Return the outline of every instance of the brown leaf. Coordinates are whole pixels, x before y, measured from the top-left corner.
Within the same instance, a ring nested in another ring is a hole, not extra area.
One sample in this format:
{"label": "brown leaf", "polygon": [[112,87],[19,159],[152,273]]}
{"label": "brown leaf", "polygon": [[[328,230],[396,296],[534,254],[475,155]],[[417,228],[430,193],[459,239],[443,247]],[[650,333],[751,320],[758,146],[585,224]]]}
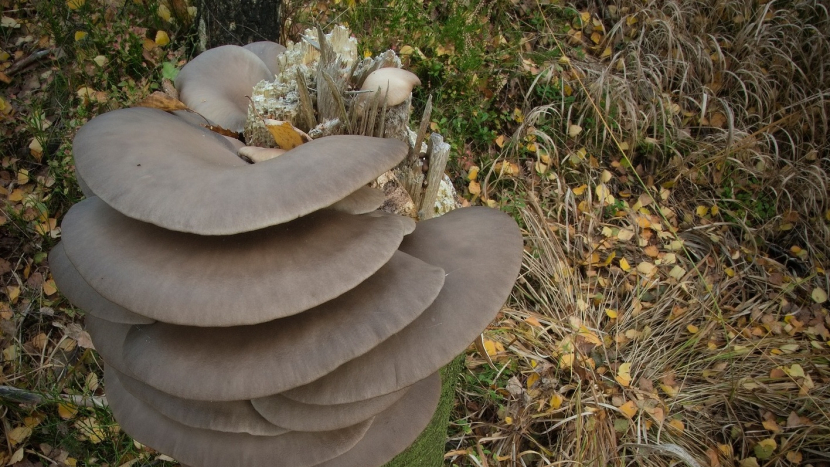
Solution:
{"label": "brown leaf", "polygon": [[144,107],[153,108],[169,112],[180,110],[187,110],[188,108],[184,103],[160,91],[156,91],[143,100],[135,104],[136,107]]}

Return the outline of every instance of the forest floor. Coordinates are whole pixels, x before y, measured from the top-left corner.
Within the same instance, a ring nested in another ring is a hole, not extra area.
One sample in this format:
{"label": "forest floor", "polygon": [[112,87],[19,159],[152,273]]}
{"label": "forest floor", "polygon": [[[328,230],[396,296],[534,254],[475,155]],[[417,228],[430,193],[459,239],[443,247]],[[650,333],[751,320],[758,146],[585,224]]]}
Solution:
{"label": "forest floor", "polygon": [[[481,204],[506,211],[519,222],[525,237],[524,263],[513,294],[497,320],[469,350],[445,459],[448,466],[630,465],[692,467],[830,465],[830,276],[830,13],[820,0],[586,1],[487,0],[483,2],[336,0],[328,2],[286,2],[283,39],[296,41],[307,26],[348,24],[367,57],[393,48],[424,84],[415,90],[416,117],[430,94],[434,101],[431,126],[453,145],[449,172],[466,204]],[[38,393],[38,403],[22,403],[0,394],[0,466],[83,466],[177,465],[131,440],[119,430],[106,409],[85,406],[103,392],[101,363],[82,327],[82,314],[61,298],[47,268],[46,253],[59,240],[61,216],[80,198],[70,148],[74,132],[93,115],[139,102],[185,64],[190,29],[182,0],[159,4],[143,0],[0,1],[0,324],[0,384]]]}

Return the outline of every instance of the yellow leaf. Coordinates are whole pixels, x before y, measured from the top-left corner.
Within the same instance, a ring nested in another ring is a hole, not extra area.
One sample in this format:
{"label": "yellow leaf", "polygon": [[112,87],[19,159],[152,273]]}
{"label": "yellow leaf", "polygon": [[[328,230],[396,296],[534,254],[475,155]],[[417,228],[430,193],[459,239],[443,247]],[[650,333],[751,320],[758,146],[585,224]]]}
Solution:
{"label": "yellow leaf", "polygon": [[534,372],[529,375],[527,379],[526,385],[528,389],[531,389],[534,384],[539,381],[540,377],[539,374]]}
{"label": "yellow leaf", "polygon": [[12,466],[22,461],[24,456],[24,448],[21,447],[14,452],[6,465]]}
{"label": "yellow leaf", "polygon": [[513,421],[513,418],[509,416],[508,416],[504,418],[506,425],[512,425]]}
{"label": "yellow leaf", "polygon": [[158,30],[156,34],[155,39],[154,41],[156,45],[162,47],[170,43],[170,39],[168,35],[165,31],[162,30]]}
{"label": "yellow leaf", "polygon": [[803,368],[798,364],[794,364],[788,368],[785,368],[785,372],[790,376],[795,378],[804,377],[805,375]]}
{"label": "yellow leaf", "polygon": [[105,430],[94,417],[87,417],[76,422],[75,426],[80,432],[83,435],[93,444],[97,444],[101,442],[106,438],[106,434]]}
{"label": "yellow leaf", "polygon": [[74,35],[74,40],[76,41],[80,41],[87,37],[88,35],[88,33],[84,31],[76,31]]}
{"label": "yellow leaf", "polygon": [[773,433],[777,433],[781,431],[781,427],[773,420],[765,420],[762,422],[762,426],[766,429],[773,432]]}
{"label": "yellow leaf", "polygon": [[626,417],[630,419],[634,417],[638,410],[633,400],[629,400],[629,401],[621,405],[619,409]]}
{"label": "yellow leaf", "polygon": [[632,378],[630,373],[631,369],[631,363],[627,362],[621,364],[618,369],[617,374],[615,378],[618,383],[625,387],[631,386],[630,385]]}
{"label": "yellow leaf", "polygon": [[473,180],[469,183],[468,187],[470,194],[474,195],[478,195],[482,192],[481,191],[480,183],[474,180]]}
{"label": "yellow leaf", "polygon": [[669,275],[673,278],[677,280],[681,280],[684,275],[685,277],[686,271],[686,270],[678,265],[675,265],[669,273]]}
{"label": "yellow leaf", "polygon": [[638,18],[636,16],[630,15],[626,17],[626,22],[627,26],[632,26],[638,22]]}
{"label": "yellow leaf", "polygon": [[786,453],[786,457],[788,461],[792,463],[797,465],[801,463],[803,459],[803,458],[802,454],[798,451],[790,451]]}
{"label": "yellow leaf", "polygon": [[608,47],[606,47],[600,55],[601,60],[602,59],[609,58],[612,54],[612,50],[610,46]]}
{"label": "yellow leaf", "polygon": [[561,356],[560,361],[560,368],[564,369],[572,367],[574,360],[574,355],[573,353],[569,353]]}
{"label": "yellow leaf", "polygon": [[11,303],[15,303],[18,298],[20,294],[20,287],[18,286],[7,286],[6,289],[6,293]]}
{"label": "yellow leaf", "polygon": [[649,275],[653,274],[656,270],[657,269],[655,265],[649,262],[642,262],[638,264],[637,268],[638,272],[643,273],[641,274]]}
{"label": "yellow leaf", "polygon": [[525,322],[533,326],[540,327],[542,327],[542,325],[536,317],[530,316],[525,319]]}
{"label": "yellow leaf", "polygon": [[599,34],[601,33],[594,31],[591,35],[591,39],[595,44],[599,44],[601,42],[602,38],[602,34]]}
{"label": "yellow leaf", "polygon": [[735,273],[734,269],[730,268],[725,268],[724,271],[727,276],[730,277],[730,278],[735,276]]}
{"label": "yellow leaf", "polygon": [[400,49],[398,54],[401,56],[409,55],[413,54],[415,50],[412,46],[406,45],[405,45]]}
{"label": "yellow leaf", "polygon": [[710,211],[712,215],[718,215],[719,211],[719,207],[716,205],[714,206],[712,206]]}
{"label": "yellow leaf", "polygon": [[573,124],[569,126],[568,131],[569,136],[573,138],[579,135],[582,131],[582,127],[578,125]]}
{"label": "yellow leaf", "polygon": [[697,326],[690,324],[687,327],[688,332],[692,334],[697,334],[695,333],[699,332],[699,328]]}
{"label": "yellow leaf", "polygon": [[153,108],[169,112],[181,110],[186,110],[188,107],[183,102],[160,91],[156,91],[135,105],[137,107],[146,107]]}
{"label": "yellow leaf", "polygon": [[696,214],[700,217],[704,217],[709,212],[709,208],[705,206],[697,206],[696,210]]}
{"label": "yellow leaf", "polygon": [[827,301],[828,295],[827,297],[827,292],[820,288],[814,288],[811,294],[812,299],[817,303],[821,304]]}
{"label": "yellow leaf", "polygon": [[618,317],[618,313],[616,310],[610,309],[606,309],[605,312],[608,317],[612,319],[616,319]]}
{"label": "yellow leaf", "polygon": [[171,12],[167,6],[163,4],[160,4],[157,11],[159,17],[163,20],[167,22],[173,21],[172,20],[172,16]]}
{"label": "yellow leaf", "polygon": [[504,135],[499,135],[494,141],[499,148],[503,148],[504,144],[505,144],[506,138]]}
{"label": "yellow leaf", "polygon": [[67,0],[66,5],[67,3],[67,7],[71,10],[76,10],[82,7],[86,2],[85,0]]}
{"label": "yellow leaf", "polygon": [[634,237],[634,233],[632,230],[626,229],[620,229],[620,230],[617,235],[617,238],[621,241],[627,241]]}
{"label": "yellow leaf", "polygon": [[678,432],[682,434],[684,431],[685,427],[683,422],[679,420],[675,419],[673,419],[668,422],[669,426],[673,428]]}
{"label": "yellow leaf", "polygon": [[24,441],[31,435],[33,431],[31,427],[24,426],[20,426],[13,429],[9,432],[7,436],[10,443],[12,447],[16,446]]}
{"label": "yellow leaf", "polygon": [[78,407],[73,404],[65,403],[60,403],[58,406],[58,413],[61,418],[65,420],[68,420],[72,418],[76,415],[78,411]]}
{"label": "yellow leaf", "polygon": [[577,187],[572,190],[574,194],[574,195],[579,196],[583,194],[589,186],[587,184],[583,184],[578,187]]}
{"label": "yellow leaf", "polygon": [[310,140],[304,133],[297,129],[289,122],[270,119],[264,121],[266,128],[274,138],[277,144],[281,149],[290,150],[304,143],[304,140]]}
{"label": "yellow leaf", "polygon": [[42,156],[43,150],[42,145],[38,138],[33,138],[28,147],[32,156],[36,161],[40,162]]}
{"label": "yellow leaf", "polygon": [[584,11],[580,12],[580,19],[583,25],[589,23],[591,17],[591,13],[588,11]]}
{"label": "yellow leaf", "polygon": [[23,185],[29,182],[30,178],[29,175],[28,170],[24,169],[20,169],[18,172],[17,177],[17,181],[19,185]]}
{"label": "yellow leaf", "polygon": [[621,258],[619,261],[619,265],[622,270],[626,272],[628,272],[631,268],[631,267],[629,263],[626,259],[627,258]]}
{"label": "yellow leaf", "polygon": [[549,404],[552,409],[556,409],[560,408],[564,400],[563,398],[560,394],[556,393],[550,398]]}
{"label": "yellow leaf", "polygon": [[471,166],[468,173],[467,179],[472,181],[476,180],[480,170],[481,169],[477,166]]}

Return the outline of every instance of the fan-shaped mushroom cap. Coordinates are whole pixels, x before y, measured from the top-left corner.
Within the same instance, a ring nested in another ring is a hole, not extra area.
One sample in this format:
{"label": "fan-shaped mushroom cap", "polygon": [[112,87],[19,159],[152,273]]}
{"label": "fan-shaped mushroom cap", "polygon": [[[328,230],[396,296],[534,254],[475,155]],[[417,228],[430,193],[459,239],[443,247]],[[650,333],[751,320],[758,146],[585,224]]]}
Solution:
{"label": "fan-shaped mushroom cap", "polygon": [[240,132],[244,129],[249,103],[248,99],[254,86],[262,80],[273,80],[273,74],[265,63],[253,52],[242,47],[231,45],[226,45],[205,51],[185,65],[175,79],[175,86],[179,94],[179,98],[191,109],[203,115],[225,129]]}
{"label": "fan-shaped mushroom cap", "polygon": [[276,436],[257,436],[241,433],[226,433],[189,427],[176,422],[162,415],[150,406],[131,395],[126,391],[115,373],[105,369],[105,381],[109,405],[120,426],[138,441],[187,464],[202,467],[272,467],[279,465],[290,467],[310,467],[330,459],[347,451],[363,437],[371,424],[370,420],[345,429],[327,432],[290,432]]}
{"label": "fan-shaped mushroom cap", "polygon": [[85,197],[89,197],[94,196],[94,194],[83,179],[82,178],[79,173],[75,172],[76,178],[76,180],[82,193]]}
{"label": "fan-shaped mushroom cap", "polygon": [[64,252],[63,243],[58,243],[49,254],[49,265],[54,279],[60,291],[75,305],[92,315],[102,319],[125,324],[150,324],[156,321],[152,319],[132,312],[106,299],[96,292],[78,273]]}
{"label": "fan-shaped mushroom cap", "polygon": [[378,209],[384,203],[385,197],[383,192],[374,188],[368,187],[361,187],[361,188],[327,208],[352,214],[364,214]]}
{"label": "fan-shaped mushroom cap", "polygon": [[85,318],[85,328],[90,335],[94,344],[96,350],[104,360],[107,366],[111,366],[121,373],[129,374],[122,356],[122,351],[125,339],[132,326],[133,325],[113,322],[97,318],[93,315],[87,315]]}
{"label": "fan-shaped mushroom cap", "polygon": [[260,41],[248,44],[242,47],[257,55],[266,65],[273,75],[277,75],[281,69],[278,58],[280,55],[286,51],[285,47],[274,42],[268,41]]}
{"label": "fan-shaped mushroom cap", "polygon": [[[155,389],[125,374],[119,372],[117,376],[123,386],[130,394],[149,405],[166,417],[184,425],[192,427],[231,433],[246,433],[259,436],[274,436],[284,434],[290,430],[273,425],[255,410],[250,401],[246,400],[219,402],[193,401],[176,397]],[[370,417],[364,418],[342,428],[361,422]],[[115,368],[111,367],[107,371],[117,372]]]}
{"label": "fan-shaped mushroom cap", "polygon": [[108,204],[125,215],[172,230],[208,235],[227,235],[259,229],[292,220],[328,206],[349,195],[401,161],[409,149],[402,141],[361,136],[334,136],[321,138],[302,145],[274,159],[253,165],[247,163],[237,156],[235,147],[222,136],[156,109],[131,108],[110,112],[95,118],[81,128],[74,140],[74,152],[77,169],[91,190]]}
{"label": "fan-shaped mushroom cap", "polygon": [[410,325],[365,354],[348,362],[310,384],[287,391],[283,395],[297,401],[309,404],[332,404],[347,403],[379,396],[412,384],[447,364],[467,346],[495,317],[509,294],[519,271],[522,255],[522,238],[516,223],[504,213],[486,207],[472,207],[453,211],[444,216],[419,223],[414,233],[406,237],[399,249],[432,264],[442,267],[446,272],[444,287],[430,307]]}
{"label": "fan-shaped mushroom cap", "polygon": [[412,386],[405,396],[387,410],[377,415],[368,431],[357,445],[345,453],[335,458],[314,467],[360,467],[384,465],[409,447],[430,422],[439,403],[441,394],[441,376],[437,372]]}
{"label": "fan-shaped mushroom cap", "polygon": [[328,431],[350,426],[377,415],[387,409],[399,400],[412,388],[418,388],[417,384],[410,387],[388,394],[374,398],[347,404],[323,405],[303,404],[277,394],[263,398],[254,399],[250,401],[257,412],[270,422],[297,431]]}
{"label": "fan-shaped mushroom cap", "polygon": [[357,286],[383,266],[394,254],[412,221],[397,216],[372,213],[356,216],[329,210],[321,210],[287,224],[228,237],[202,236],[170,231],[123,216],[94,196],[74,205],[66,215],[62,224],[65,253],[88,284],[105,298],[139,314],[168,323],[196,326],[235,326],[262,323],[298,313],[330,300]]}
{"label": "fan-shaped mushroom cap", "polygon": [[[381,95],[386,95],[386,104],[391,107],[403,103],[410,95],[414,87],[421,84],[420,79],[412,72],[402,69],[394,67],[389,67],[376,70],[368,75],[361,86],[361,90],[377,92],[379,87]],[[366,96],[372,96],[374,93],[367,93]]]}
{"label": "fan-shaped mushroom cap", "polygon": [[310,382],[333,370],[345,362],[368,351],[415,320],[430,304],[438,294],[444,282],[444,271],[398,251],[387,264],[355,288],[333,299],[300,314],[256,325],[219,328],[198,328],[161,323],[133,327],[124,343],[123,357],[129,372],[143,382],[166,393],[187,399],[232,401],[267,396]]}
{"label": "fan-shaped mushroom cap", "polygon": [[260,163],[280,156],[286,153],[287,150],[276,148],[268,148],[252,146],[242,146],[237,151],[238,156],[241,157],[247,161],[253,163]]}

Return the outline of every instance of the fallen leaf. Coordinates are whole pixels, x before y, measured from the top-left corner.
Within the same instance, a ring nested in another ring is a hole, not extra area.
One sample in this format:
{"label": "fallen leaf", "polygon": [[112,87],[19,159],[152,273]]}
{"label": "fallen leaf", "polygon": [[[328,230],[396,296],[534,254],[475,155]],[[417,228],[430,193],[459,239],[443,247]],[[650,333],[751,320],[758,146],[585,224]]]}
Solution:
{"label": "fallen leaf", "polygon": [[629,263],[626,259],[627,258],[621,258],[619,261],[619,265],[622,270],[626,272],[628,272],[631,268],[631,267]]}
{"label": "fallen leaf", "polygon": [[274,138],[277,144],[281,149],[290,150],[302,144],[310,139],[307,135],[295,127],[289,122],[270,119],[266,119],[264,123],[268,131]]}
{"label": "fallen leaf", "polygon": [[480,194],[481,190],[480,183],[474,180],[473,180],[469,183],[468,187],[470,194],[474,195],[475,196]]}
{"label": "fallen leaf", "polygon": [[529,390],[530,389],[540,380],[540,377],[538,373],[532,372],[528,377],[526,382],[526,386]]}
{"label": "fallen leaf", "polygon": [[31,435],[33,431],[31,427],[24,426],[20,426],[13,429],[9,432],[7,436],[10,443],[12,447],[16,446],[26,440]]}
{"label": "fallen leaf", "polygon": [[159,30],[156,34],[155,39],[154,41],[157,46],[162,47],[170,43],[170,39],[168,35],[165,31],[161,30]]}
{"label": "fallen leaf", "polygon": [[74,35],[74,40],[76,41],[80,41],[84,39],[88,36],[88,33],[84,31],[76,31]]}
{"label": "fallen leaf", "polygon": [[801,463],[803,459],[803,458],[802,454],[798,451],[791,451],[786,453],[786,459],[790,462],[797,465]]}
{"label": "fallen leaf", "polygon": [[811,297],[815,302],[820,304],[826,302],[828,297],[826,291],[817,287],[812,290]]}
{"label": "fallen leaf", "polygon": [[683,433],[685,429],[685,425],[684,424],[681,420],[673,419],[668,422],[668,425],[678,432],[682,434]]}
{"label": "fallen leaf", "polygon": [[17,449],[8,461],[6,465],[7,465],[11,466],[18,463],[22,461],[24,456],[24,448],[20,447],[22,448]]}
{"label": "fallen leaf", "polygon": [[770,438],[759,441],[755,446],[753,450],[754,453],[757,458],[763,460],[769,459],[777,448],[777,443],[773,438]]}
{"label": "fallen leaf", "polygon": [[627,241],[634,237],[634,233],[632,230],[626,229],[620,229],[620,230],[617,235],[617,238],[621,241]]}
{"label": "fallen leaf", "polygon": [[43,149],[41,144],[38,138],[33,138],[29,145],[30,155],[39,163],[42,157]]}
{"label": "fallen leaf", "polygon": [[582,184],[572,190],[574,194],[574,195],[579,196],[583,194],[589,186],[586,184]]}
{"label": "fallen leaf", "polygon": [[630,400],[619,407],[619,409],[626,417],[630,419],[634,417],[638,410],[634,402]]}
{"label": "fallen leaf", "polygon": [[73,404],[67,403],[59,403],[58,406],[58,413],[61,418],[65,420],[68,420],[72,418],[76,415],[78,411],[78,407]]}
{"label": "fallen leaf", "polygon": [[631,362],[627,362],[621,364],[618,369],[615,379],[619,384],[625,387],[629,387],[632,379],[632,377],[630,373],[631,369]]}
{"label": "fallen leaf", "polygon": [[66,5],[67,3],[67,7],[71,10],[76,10],[82,7],[86,2],[86,0],[67,0]]}
{"label": "fallen leaf", "polygon": [[477,166],[471,166],[468,172],[467,180],[473,181],[476,180],[480,170],[481,169]]}
{"label": "fallen leaf", "polygon": [[57,292],[57,287],[55,281],[52,279],[48,279],[50,280],[45,281],[43,285],[43,292],[48,296],[52,295]]}
{"label": "fallen leaf", "polygon": [[504,135],[498,135],[500,136],[496,137],[494,141],[499,148],[503,148],[504,144],[505,144],[506,138]]}
{"label": "fallen leaf", "polygon": [[569,126],[568,131],[568,135],[573,138],[574,138],[579,135],[582,131],[582,127],[578,125],[573,124]]}
{"label": "fallen leaf", "polygon": [[182,110],[187,110],[189,107],[179,100],[169,96],[163,92],[157,91],[151,94],[141,101],[135,104],[136,107],[148,107],[170,112]]}
{"label": "fallen leaf", "polygon": [[649,262],[642,262],[638,264],[637,268],[638,272],[639,272],[646,275],[650,275],[654,273],[656,271],[657,267],[653,264]]}
{"label": "fallen leaf", "polygon": [[563,397],[560,394],[556,393],[555,394],[551,396],[549,403],[550,407],[553,409],[559,409],[564,401]]}

